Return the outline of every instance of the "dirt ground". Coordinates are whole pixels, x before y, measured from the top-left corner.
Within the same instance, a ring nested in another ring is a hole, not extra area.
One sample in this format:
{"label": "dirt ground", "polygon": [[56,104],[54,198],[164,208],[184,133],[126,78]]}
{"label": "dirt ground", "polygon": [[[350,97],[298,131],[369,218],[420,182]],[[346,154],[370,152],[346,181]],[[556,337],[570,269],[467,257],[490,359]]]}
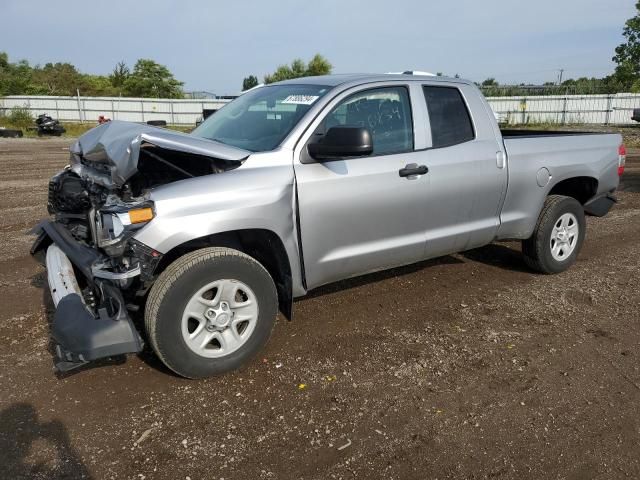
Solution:
{"label": "dirt ground", "polygon": [[171,374],[148,352],[62,377],[54,375],[48,344],[48,323],[52,310],[43,269],[27,254],[32,238],[25,232],[46,215],[47,179],[66,163],[69,140],[21,140],[0,140],[0,478],[92,479],[361,479],[526,478],[599,479],[640,478],[640,151],[630,153],[618,204],[606,218],[589,218],[587,239],[576,266],[561,275],[543,276],[530,273],[522,263],[518,244],[500,244],[326,287],[295,303],[293,323],[279,318],[268,347],[249,365],[235,373],[203,381],[187,381]]}

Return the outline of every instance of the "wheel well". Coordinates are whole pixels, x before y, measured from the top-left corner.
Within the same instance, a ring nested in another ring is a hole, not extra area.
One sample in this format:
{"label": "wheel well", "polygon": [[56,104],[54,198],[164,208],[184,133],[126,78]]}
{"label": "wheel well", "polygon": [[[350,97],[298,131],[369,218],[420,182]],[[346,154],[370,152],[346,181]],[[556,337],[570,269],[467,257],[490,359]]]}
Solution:
{"label": "wheel well", "polygon": [[598,187],[598,182],[595,178],[583,176],[565,179],[556,184],[551,190],[548,195],[562,195],[574,198],[582,204],[584,205],[585,203],[596,195]]}
{"label": "wheel well", "polygon": [[243,252],[255,259],[265,267],[273,279],[277,290],[280,310],[287,319],[292,319],[292,277],[290,263],[284,246],[279,236],[270,230],[260,229],[248,229],[242,230],[220,233],[191,240],[185,243],[175,247],[164,255],[155,272],[157,276],[171,263],[185,254],[198,249],[212,246],[232,248]]}

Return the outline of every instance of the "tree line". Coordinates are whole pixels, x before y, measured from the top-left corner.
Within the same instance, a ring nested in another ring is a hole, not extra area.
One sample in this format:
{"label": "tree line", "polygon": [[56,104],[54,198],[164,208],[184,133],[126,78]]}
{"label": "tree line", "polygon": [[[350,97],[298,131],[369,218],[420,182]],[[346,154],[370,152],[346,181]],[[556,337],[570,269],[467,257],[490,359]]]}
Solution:
{"label": "tree line", "polygon": [[[301,59],[296,59],[292,61],[290,65],[280,65],[273,74],[268,74],[263,77],[263,83],[268,84],[280,81],[310,76],[326,75],[332,73],[332,64],[326,58],[317,53],[307,64]],[[250,75],[244,78],[242,85],[242,90],[245,91],[259,85],[258,78],[254,75]]]}
{"label": "tree line", "polygon": [[47,63],[43,66],[38,65],[32,66],[26,59],[11,63],[6,52],[0,52],[0,96],[13,95],[34,95],[75,96],[78,90],[85,96],[114,96],[168,98],[183,98],[183,82],[178,81],[165,65],[161,65],[150,59],[138,59],[132,70],[123,62],[119,62],[109,75],[98,75],[82,73],[71,63]]}

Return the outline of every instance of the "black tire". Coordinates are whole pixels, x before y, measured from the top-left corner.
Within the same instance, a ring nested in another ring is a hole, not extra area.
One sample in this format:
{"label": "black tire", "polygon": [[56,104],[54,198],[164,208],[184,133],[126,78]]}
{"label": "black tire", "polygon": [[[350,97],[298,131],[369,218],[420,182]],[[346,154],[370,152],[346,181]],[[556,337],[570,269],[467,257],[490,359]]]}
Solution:
{"label": "black tire", "polygon": [[167,122],[164,120],[150,120],[146,122],[146,123],[151,126],[165,127],[167,126]]}
{"label": "black tire", "polygon": [[[584,210],[581,204],[573,198],[559,195],[550,195],[545,201],[532,236],[522,242],[522,247],[525,263],[532,269],[542,273],[549,274],[559,273],[567,269],[574,264],[583,244],[586,232],[586,224]],[[573,214],[578,221],[578,234],[575,246],[570,254],[560,260],[553,257],[551,249],[551,237],[555,224],[559,221],[560,217],[567,213]]]}
{"label": "black tire", "polygon": [[23,133],[22,130],[6,129],[0,129],[0,137],[7,138],[19,138],[23,137]]}
{"label": "black tire", "polygon": [[[165,365],[179,375],[188,378],[202,378],[226,372],[237,368],[244,364],[267,343],[277,314],[278,307],[277,292],[273,280],[265,268],[253,258],[239,251],[228,248],[212,247],[192,252],[181,257],[172,263],[158,278],[152,288],[147,300],[145,314],[145,325],[149,340],[155,352]],[[183,312],[188,302],[199,289],[208,283],[221,279],[235,279],[248,285],[254,291],[258,304],[258,313],[255,328],[243,345],[226,356],[217,358],[207,358],[199,355],[189,348],[182,335],[181,325]]]}

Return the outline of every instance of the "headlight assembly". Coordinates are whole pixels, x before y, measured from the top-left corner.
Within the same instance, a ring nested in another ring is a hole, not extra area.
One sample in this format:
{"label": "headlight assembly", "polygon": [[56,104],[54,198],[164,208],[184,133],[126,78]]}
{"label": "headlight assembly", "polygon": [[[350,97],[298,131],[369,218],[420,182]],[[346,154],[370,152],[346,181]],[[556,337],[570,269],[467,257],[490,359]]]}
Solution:
{"label": "headlight assembly", "polygon": [[[98,246],[105,249],[110,254],[112,253],[107,250],[120,250],[120,243],[129,238],[131,234],[142,227],[154,218],[155,214],[153,206],[149,204],[128,208],[122,206],[110,207],[104,208],[96,213],[95,217],[96,229],[96,239]],[[116,249],[109,249],[110,245],[116,247]]]}

